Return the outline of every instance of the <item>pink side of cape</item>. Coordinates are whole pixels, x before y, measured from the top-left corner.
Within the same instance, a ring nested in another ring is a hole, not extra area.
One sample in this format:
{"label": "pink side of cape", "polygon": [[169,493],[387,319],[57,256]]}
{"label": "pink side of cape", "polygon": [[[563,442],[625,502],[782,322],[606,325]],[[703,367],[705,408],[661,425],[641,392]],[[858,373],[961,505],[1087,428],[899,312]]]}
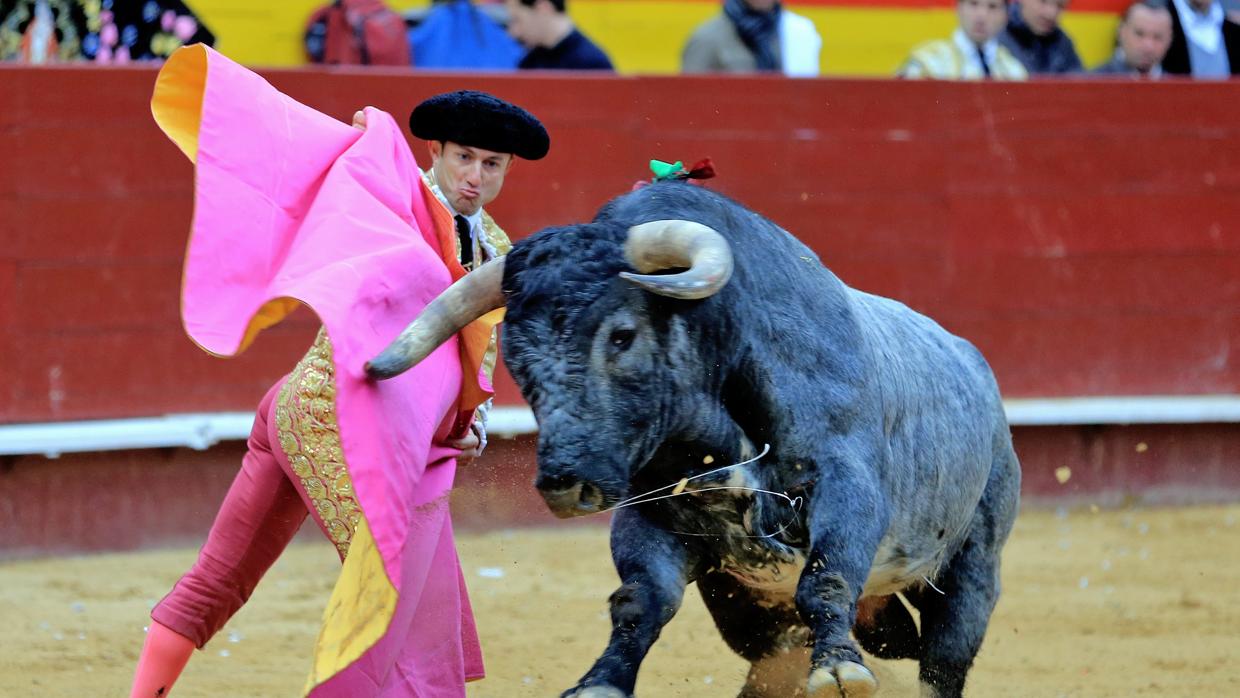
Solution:
{"label": "pink side of cape", "polygon": [[[333,344],[337,388],[336,411],[344,455],[358,499],[391,580],[402,596],[388,636],[323,689],[349,682],[347,674],[365,674],[354,695],[380,695],[361,686],[388,683],[384,678],[394,666],[410,690],[382,695],[440,695],[444,677],[424,662],[447,663],[442,671],[480,676],[481,657],[459,568],[443,498],[453,483],[455,452],[432,446],[435,436],[455,417],[457,405],[463,372],[455,337],[403,376],[377,384],[364,379],[362,364],[383,349],[418,312],[450,283],[419,183],[420,171],[400,130],[390,115],[370,108],[365,133],[317,112],[280,93],[260,77],[209,49],[197,155],[196,207],[184,275],[182,310],[186,330],[201,347],[218,355],[240,352],[251,318],[272,299],[293,298],[311,307],[324,324]],[[440,520],[418,520],[418,512],[440,511]]]}

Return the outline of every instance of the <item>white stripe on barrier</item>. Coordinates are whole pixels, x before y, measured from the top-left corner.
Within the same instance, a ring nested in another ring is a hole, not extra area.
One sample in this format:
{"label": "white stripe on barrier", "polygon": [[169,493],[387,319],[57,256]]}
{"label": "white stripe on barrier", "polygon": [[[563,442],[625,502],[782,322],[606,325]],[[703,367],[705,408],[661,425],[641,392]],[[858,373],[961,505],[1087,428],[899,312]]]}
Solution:
{"label": "white stripe on barrier", "polygon": [[[249,436],[253,419],[253,412],[226,412],[222,413],[182,414],[150,418],[0,425],[0,455],[41,454],[54,458],[63,453],[150,448],[181,447],[203,450],[221,441],[242,440]],[[1132,424],[1240,423],[1240,395],[1216,395],[1212,396],[1156,396],[1020,399],[1005,400],[1004,406],[1012,426],[1031,426]],[[490,435],[504,439],[536,432],[537,426],[531,411],[523,407],[496,407],[491,412],[488,424]]]}
{"label": "white stripe on barrier", "polygon": [[1003,401],[1009,422],[1015,426],[1050,426],[1059,425],[1224,423],[1240,422],[1240,395],[1214,395],[1210,396],[1157,396],[1014,399]]}
{"label": "white stripe on barrier", "polygon": [[220,441],[248,438],[254,419],[254,412],[217,413],[168,415],[164,417],[6,425],[0,426],[0,454],[43,454],[54,458],[63,453],[128,449],[183,447],[203,450]]}

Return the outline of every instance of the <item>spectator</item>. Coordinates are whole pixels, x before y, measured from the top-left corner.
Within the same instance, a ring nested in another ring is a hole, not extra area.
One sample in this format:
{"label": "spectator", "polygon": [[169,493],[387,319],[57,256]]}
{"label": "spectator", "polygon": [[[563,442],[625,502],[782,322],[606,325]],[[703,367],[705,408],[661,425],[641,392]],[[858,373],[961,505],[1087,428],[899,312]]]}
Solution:
{"label": "spectator", "polygon": [[409,40],[412,47],[414,65],[420,68],[447,69],[489,69],[510,70],[515,69],[524,52],[520,45],[506,33],[502,26],[468,0],[437,0],[417,27],[409,31]]}
{"label": "spectator", "polygon": [[1118,46],[1110,60],[1092,71],[1095,75],[1124,75],[1154,79],[1161,78],[1163,71],[1160,65],[1171,44],[1172,36],[1172,17],[1165,0],[1139,0],[1130,5],[1125,12],[1118,31]]}
{"label": "spectator", "polygon": [[1030,74],[1060,74],[1081,72],[1083,67],[1072,40],[1059,25],[1059,17],[1068,4],[1068,0],[1018,0],[1009,6],[1007,26],[998,39],[1024,66]]}
{"label": "spectator", "polygon": [[1163,70],[1168,74],[1191,75],[1195,78],[1223,79],[1240,72],[1240,25],[1227,18],[1220,0],[1172,0],[1170,8],[1173,24],[1172,42],[1162,63]]}
{"label": "spectator", "polygon": [[687,42],[682,55],[682,71],[686,73],[777,71],[793,77],[812,77],[818,75],[822,41],[812,21],[783,8],[778,0],[725,0],[722,13],[697,27]]}
{"label": "spectator", "polygon": [[1023,80],[1028,77],[1027,71],[1017,58],[996,39],[1005,26],[1007,17],[1003,0],[958,0],[957,9],[960,25],[950,38],[928,42],[916,48],[898,72],[899,77],[957,80],[972,79]]}
{"label": "spectator", "polygon": [[612,63],[605,53],[576,28],[566,10],[566,0],[506,0],[509,17],[508,32],[518,41],[530,49],[517,65],[522,69],[614,70]]}
{"label": "spectator", "polygon": [[391,9],[384,0],[334,0],[321,6],[311,13],[304,32],[304,45],[307,58],[311,63],[333,65],[369,65],[408,66],[411,62],[411,50],[404,18]]}

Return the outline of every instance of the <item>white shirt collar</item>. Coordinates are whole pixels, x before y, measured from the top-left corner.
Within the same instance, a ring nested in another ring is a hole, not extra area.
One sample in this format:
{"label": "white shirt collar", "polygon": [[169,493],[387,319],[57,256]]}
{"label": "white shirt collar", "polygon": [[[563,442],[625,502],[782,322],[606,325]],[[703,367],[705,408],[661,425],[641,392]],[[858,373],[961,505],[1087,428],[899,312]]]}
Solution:
{"label": "white shirt collar", "polygon": [[[480,207],[476,212],[470,215],[464,216],[469,223],[472,231],[476,231],[480,229],[482,224],[482,210]],[[455,212],[449,204],[449,210],[453,210],[454,215],[464,215]]]}
{"label": "white shirt collar", "polygon": [[1190,6],[1187,0],[1172,0],[1176,7],[1179,18],[1187,39],[1208,53],[1213,53],[1217,51],[1222,40],[1222,26],[1224,19],[1224,11],[1220,2],[1215,0],[1205,13],[1200,13]]}
{"label": "white shirt collar", "polygon": [[[978,45],[971,40],[959,26],[952,34],[952,40],[963,55],[966,62],[977,70],[979,74],[983,73],[981,63],[978,56]],[[992,73],[994,72],[998,46],[998,38],[993,38],[985,42],[981,47]]]}

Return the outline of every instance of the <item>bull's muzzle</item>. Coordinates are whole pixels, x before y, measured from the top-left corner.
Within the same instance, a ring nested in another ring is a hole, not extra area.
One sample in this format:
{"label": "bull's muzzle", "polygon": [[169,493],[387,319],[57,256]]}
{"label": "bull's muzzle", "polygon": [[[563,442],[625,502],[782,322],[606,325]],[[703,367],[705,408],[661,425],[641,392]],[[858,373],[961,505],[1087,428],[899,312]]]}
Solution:
{"label": "bull's muzzle", "polygon": [[601,512],[604,498],[600,490],[593,485],[581,481],[567,482],[565,478],[541,478],[536,486],[551,512],[559,518],[568,518]]}

